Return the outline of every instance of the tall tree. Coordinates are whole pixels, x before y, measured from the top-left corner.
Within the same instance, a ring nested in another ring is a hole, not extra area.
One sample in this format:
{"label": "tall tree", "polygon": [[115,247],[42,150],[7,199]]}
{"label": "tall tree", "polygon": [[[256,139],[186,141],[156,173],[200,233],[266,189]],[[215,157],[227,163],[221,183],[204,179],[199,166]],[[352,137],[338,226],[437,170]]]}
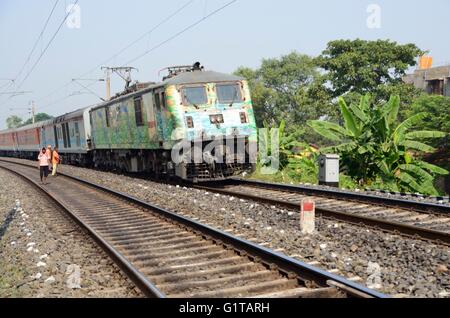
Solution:
{"label": "tall tree", "polygon": [[286,127],[288,131],[294,130],[308,120],[313,119],[317,119],[328,114],[332,113],[331,98],[323,85],[323,81],[314,58],[295,52],[278,58],[264,59],[260,67],[255,70],[243,67],[239,68],[235,73],[240,76],[244,77],[249,81],[252,92],[252,96],[258,125],[262,127],[265,121],[275,126],[281,123],[282,120],[286,120]]}
{"label": "tall tree", "polygon": [[418,92],[410,85],[402,84],[402,78],[406,73],[409,68],[415,66],[417,58],[426,53],[413,44],[409,44],[401,45],[395,42],[387,40],[368,41],[357,39],[355,40],[338,40],[329,42],[327,48],[317,60],[318,64],[327,72],[327,79],[331,87],[330,91],[333,97],[341,96],[351,93],[362,95],[369,93],[377,100],[387,101],[392,94],[401,94],[403,100],[407,98],[406,93],[415,95]]}
{"label": "tall tree", "polygon": [[15,115],[8,117],[6,121],[8,129],[16,128],[20,126],[22,123],[22,119],[19,117]]}
{"label": "tall tree", "polygon": [[[54,118],[50,115],[45,113],[39,113],[35,115],[35,121],[36,123],[39,122]],[[30,118],[21,125],[22,126],[23,126],[27,125],[32,124],[33,120],[34,119]]]}

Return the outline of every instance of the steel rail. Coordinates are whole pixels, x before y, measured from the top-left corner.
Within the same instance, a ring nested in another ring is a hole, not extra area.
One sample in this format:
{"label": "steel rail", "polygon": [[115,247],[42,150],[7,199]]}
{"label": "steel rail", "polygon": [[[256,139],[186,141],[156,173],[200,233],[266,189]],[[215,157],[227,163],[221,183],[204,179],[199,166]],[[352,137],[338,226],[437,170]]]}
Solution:
{"label": "steel rail", "polygon": [[[390,232],[396,234],[400,234],[419,239],[430,240],[437,243],[448,245],[450,245],[450,233],[447,233],[406,224],[398,222],[385,220],[377,218],[363,216],[337,211],[316,206],[316,212],[324,217],[331,218],[341,221],[347,222],[358,225],[362,224],[374,228]],[[200,186],[196,185],[195,188],[201,190],[223,194],[256,201],[274,205],[283,206],[291,209],[300,210],[300,204],[280,200],[268,197],[265,197],[234,191],[212,186]],[[283,187],[276,190],[287,192]]]}
{"label": "steel rail", "polygon": [[0,168],[10,172],[21,178],[36,188],[47,196],[58,206],[79,226],[88,233],[90,237],[94,240],[121,269],[147,297],[156,298],[165,298],[166,296],[158,289],[141,273],[119,252],[105,240],[92,228],[84,222],[71,211],[70,208],[53,196],[49,191],[27,176],[0,164]]}
{"label": "steel rail", "polygon": [[450,216],[450,205],[427,202],[422,202],[398,198],[393,198],[364,193],[358,193],[347,191],[309,187],[305,186],[276,183],[272,183],[261,181],[238,178],[233,178],[231,182],[236,182],[239,184],[245,184],[270,189],[287,191],[324,197],[356,202],[377,204],[378,205],[387,207],[413,209],[419,212],[430,213],[434,213],[446,216]]}
{"label": "steel rail", "polygon": [[[319,286],[326,287],[334,287],[351,297],[366,298],[388,298],[389,296],[353,282],[346,279],[271,250],[200,223],[134,197],[79,178],[59,173],[63,176],[78,183],[110,195],[142,208],[156,213],[165,218],[187,227],[202,235],[212,238],[216,243],[227,246],[231,246],[236,250],[244,253],[249,257],[266,265],[272,268],[276,267],[282,272],[294,274],[300,279],[304,281],[311,281]],[[88,226],[74,215],[76,221],[92,235],[94,235],[94,239],[103,246],[114,261],[119,261],[125,272],[136,284],[140,288],[144,287],[145,295],[155,297],[164,297],[165,295],[160,291],[138,271],[119,253],[106,241],[97,235],[93,229]],[[60,206],[67,211],[68,208],[62,204],[44,188],[29,178],[5,166],[0,164],[1,168],[11,171],[21,176],[48,195]],[[26,164],[9,161],[0,160],[9,164],[25,166],[29,168],[34,168],[33,166]]]}

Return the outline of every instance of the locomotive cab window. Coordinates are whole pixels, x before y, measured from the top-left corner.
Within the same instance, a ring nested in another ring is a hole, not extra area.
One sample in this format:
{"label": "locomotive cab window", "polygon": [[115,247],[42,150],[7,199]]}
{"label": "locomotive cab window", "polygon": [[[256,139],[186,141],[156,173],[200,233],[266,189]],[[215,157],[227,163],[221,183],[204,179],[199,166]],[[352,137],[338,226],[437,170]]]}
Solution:
{"label": "locomotive cab window", "polygon": [[144,120],[142,110],[142,98],[137,98],[133,100],[135,101],[134,102],[135,116],[136,124],[138,127],[143,126],[144,126]]}
{"label": "locomotive cab window", "polygon": [[183,88],[183,99],[184,105],[188,106],[191,105],[197,106],[198,105],[203,105],[208,103],[208,100],[205,87],[203,86],[200,86],[196,87],[187,87]]}
{"label": "locomotive cab window", "polygon": [[237,102],[242,102],[242,97],[240,87],[238,84],[217,84],[216,87],[217,95],[219,103],[224,104],[231,104]]}

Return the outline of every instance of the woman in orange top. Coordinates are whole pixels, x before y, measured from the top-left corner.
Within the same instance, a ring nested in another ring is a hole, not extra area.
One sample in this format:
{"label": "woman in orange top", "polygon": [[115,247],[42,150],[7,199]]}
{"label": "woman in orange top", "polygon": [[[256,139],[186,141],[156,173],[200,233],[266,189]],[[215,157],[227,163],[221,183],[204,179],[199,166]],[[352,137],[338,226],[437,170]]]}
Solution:
{"label": "woman in orange top", "polygon": [[60,161],[60,157],[58,151],[58,147],[55,147],[53,151],[52,162],[52,176],[56,176],[57,170],[57,166],[59,165]]}

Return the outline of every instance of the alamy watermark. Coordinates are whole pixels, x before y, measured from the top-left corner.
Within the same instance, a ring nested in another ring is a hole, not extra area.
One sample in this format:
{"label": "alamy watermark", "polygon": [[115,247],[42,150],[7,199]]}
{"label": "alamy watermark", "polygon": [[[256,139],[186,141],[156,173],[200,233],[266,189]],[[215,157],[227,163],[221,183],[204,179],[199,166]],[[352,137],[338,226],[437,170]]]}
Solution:
{"label": "alamy watermark", "polygon": [[68,4],[66,8],[66,14],[68,14],[66,21],[66,26],[70,29],[80,29],[81,27],[81,9],[79,5],[77,4]]}
{"label": "alamy watermark", "polygon": [[366,12],[370,15],[367,17],[367,27],[370,29],[380,29],[382,24],[382,10],[380,5],[376,4],[370,4],[367,8]]}

